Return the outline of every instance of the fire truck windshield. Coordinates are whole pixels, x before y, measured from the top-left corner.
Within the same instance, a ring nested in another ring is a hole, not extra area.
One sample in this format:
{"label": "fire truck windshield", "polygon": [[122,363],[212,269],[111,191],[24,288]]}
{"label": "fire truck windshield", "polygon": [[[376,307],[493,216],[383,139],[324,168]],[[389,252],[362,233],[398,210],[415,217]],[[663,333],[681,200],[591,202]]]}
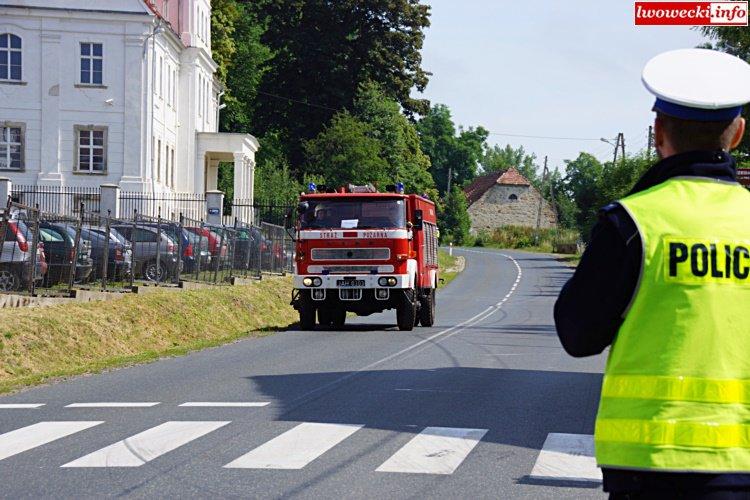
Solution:
{"label": "fire truck windshield", "polygon": [[362,228],[404,228],[406,223],[405,201],[401,199],[379,200],[375,199],[357,200],[308,200],[309,206],[300,216],[300,229],[341,228],[345,229]]}

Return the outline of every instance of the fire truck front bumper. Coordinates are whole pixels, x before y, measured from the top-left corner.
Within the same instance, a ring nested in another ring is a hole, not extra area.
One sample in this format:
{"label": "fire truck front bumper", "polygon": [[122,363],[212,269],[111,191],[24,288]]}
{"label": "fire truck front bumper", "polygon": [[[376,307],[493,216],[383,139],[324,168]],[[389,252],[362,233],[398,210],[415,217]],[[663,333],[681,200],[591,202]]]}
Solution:
{"label": "fire truck front bumper", "polygon": [[320,289],[402,289],[414,288],[410,276],[406,274],[402,275],[391,274],[389,275],[295,275],[293,281],[293,285],[295,289],[309,290]]}

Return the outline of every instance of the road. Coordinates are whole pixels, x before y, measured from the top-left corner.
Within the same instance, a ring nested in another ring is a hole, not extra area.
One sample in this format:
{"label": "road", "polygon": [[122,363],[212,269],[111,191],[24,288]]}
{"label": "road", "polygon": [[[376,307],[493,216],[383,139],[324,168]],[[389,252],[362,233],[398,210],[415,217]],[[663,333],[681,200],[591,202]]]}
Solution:
{"label": "road", "polygon": [[342,331],[284,332],[170,359],[45,386],[0,398],[0,497],[100,497],[419,498],[602,498],[589,449],[605,358],[572,359],[564,353],[555,334],[551,310],[557,293],[572,271],[549,256],[519,252],[477,249],[456,251],[466,256],[466,269],[438,295],[438,315],[435,327],[397,332],[393,312],[355,319]]}

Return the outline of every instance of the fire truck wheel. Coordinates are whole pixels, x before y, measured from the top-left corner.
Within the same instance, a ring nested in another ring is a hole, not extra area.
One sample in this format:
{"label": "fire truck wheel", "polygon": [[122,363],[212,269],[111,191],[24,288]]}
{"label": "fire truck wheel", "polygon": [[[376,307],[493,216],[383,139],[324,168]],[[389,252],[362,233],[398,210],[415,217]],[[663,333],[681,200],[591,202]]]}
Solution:
{"label": "fire truck wheel", "polygon": [[397,307],[397,324],[400,331],[410,331],[414,328],[417,315],[416,305],[414,299],[415,290],[404,290],[404,292]]}
{"label": "fire truck wheel", "polygon": [[336,328],[340,328],[344,326],[346,319],[346,310],[342,309],[337,309],[332,312],[332,325]]}
{"label": "fire truck wheel", "polygon": [[313,330],[315,326],[315,320],[316,312],[315,308],[311,305],[307,304],[302,304],[299,309],[300,327],[301,330]]}
{"label": "fire truck wheel", "polygon": [[422,325],[426,327],[430,327],[433,326],[435,319],[435,289],[427,289],[424,296],[420,300],[419,318]]}
{"label": "fire truck wheel", "polygon": [[318,325],[326,327],[331,326],[333,320],[333,316],[332,311],[325,309],[318,309],[317,313],[318,319]]}

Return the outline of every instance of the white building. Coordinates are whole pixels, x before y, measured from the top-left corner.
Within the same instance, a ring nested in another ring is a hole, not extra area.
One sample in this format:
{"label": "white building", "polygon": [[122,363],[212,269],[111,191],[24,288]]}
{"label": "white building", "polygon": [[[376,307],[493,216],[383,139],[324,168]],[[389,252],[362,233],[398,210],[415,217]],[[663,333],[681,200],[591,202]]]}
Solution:
{"label": "white building", "polygon": [[94,187],[107,183],[118,184],[122,190],[149,193],[179,192],[202,193],[217,188],[218,161],[234,162],[234,198],[253,199],[254,156],[259,144],[251,135],[217,133],[221,86],[214,76],[216,65],[211,56],[210,24],[211,0],[5,0],[0,5],[0,177],[9,177],[14,184],[51,186]]}

